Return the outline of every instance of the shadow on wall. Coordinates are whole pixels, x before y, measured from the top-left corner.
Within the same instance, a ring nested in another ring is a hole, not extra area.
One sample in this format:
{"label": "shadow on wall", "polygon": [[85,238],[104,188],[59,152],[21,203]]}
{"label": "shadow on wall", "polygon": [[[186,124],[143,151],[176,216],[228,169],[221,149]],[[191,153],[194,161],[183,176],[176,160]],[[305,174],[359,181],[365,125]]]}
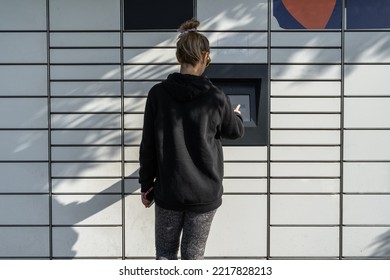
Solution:
{"label": "shadow on wall", "polygon": [[[133,213],[121,212],[124,205],[126,196],[136,191],[138,187],[134,185],[127,189],[129,193],[124,196],[120,193],[122,181],[118,181],[100,193],[91,194],[69,195],[65,194],[59,195],[53,195],[52,205],[53,213],[53,258],[66,258],[83,257],[122,258],[122,230],[124,226],[122,222],[122,215],[130,215]],[[128,176],[131,177],[137,176],[137,172]]]}
{"label": "shadow on wall", "polygon": [[389,258],[390,256],[390,230],[389,230],[378,236],[370,246],[373,250],[373,253],[370,255],[373,257],[378,257],[382,258],[385,257]]}

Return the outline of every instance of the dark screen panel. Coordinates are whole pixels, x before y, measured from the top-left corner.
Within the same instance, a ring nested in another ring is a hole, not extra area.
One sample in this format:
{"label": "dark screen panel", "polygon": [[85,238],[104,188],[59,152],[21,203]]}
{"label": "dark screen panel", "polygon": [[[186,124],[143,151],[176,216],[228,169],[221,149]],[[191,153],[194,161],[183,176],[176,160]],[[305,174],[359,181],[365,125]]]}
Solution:
{"label": "dark screen panel", "polygon": [[175,30],[179,28],[180,24],[194,17],[194,0],[163,0],[165,1],[157,0],[124,0],[124,29],[127,30],[164,29],[171,29]]}
{"label": "dark screen panel", "polygon": [[377,0],[373,1],[363,0],[356,0],[352,1],[346,1],[347,14],[346,12],[347,28],[350,29],[385,29],[390,28],[390,0]]}

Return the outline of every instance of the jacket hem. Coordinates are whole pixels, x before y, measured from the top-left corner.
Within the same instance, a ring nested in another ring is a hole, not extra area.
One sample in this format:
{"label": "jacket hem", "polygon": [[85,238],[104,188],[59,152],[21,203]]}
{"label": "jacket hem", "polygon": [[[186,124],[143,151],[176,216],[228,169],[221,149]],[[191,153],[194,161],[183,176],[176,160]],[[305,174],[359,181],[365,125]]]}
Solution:
{"label": "jacket hem", "polygon": [[156,200],[155,203],[161,208],[168,210],[183,212],[184,211],[195,212],[200,213],[204,213],[212,211],[220,207],[222,203],[222,198],[219,198],[219,199],[211,203],[203,204],[196,204],[190,205],[182,204],[172,205],[174,204],[165,203],[159,200]]}

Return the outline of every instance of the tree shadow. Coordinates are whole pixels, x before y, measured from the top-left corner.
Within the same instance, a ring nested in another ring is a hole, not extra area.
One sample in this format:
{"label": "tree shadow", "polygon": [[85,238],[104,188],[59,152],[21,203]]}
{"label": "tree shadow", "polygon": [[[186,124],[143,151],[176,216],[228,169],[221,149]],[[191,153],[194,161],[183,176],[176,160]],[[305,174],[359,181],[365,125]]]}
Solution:
{"label": "tree shadow", "polygon": [[373,251],[371,255],[371,257],[384,258],[390,258],[390,230],[388,230],[375,238],[375,240],[369,246]]}

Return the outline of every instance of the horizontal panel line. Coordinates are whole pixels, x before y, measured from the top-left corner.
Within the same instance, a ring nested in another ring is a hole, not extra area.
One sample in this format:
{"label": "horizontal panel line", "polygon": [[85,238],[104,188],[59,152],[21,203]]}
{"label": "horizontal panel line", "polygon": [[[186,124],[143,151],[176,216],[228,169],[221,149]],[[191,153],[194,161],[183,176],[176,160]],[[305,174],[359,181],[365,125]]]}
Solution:
{"label": "horizontal panel line", "polygon": [[122,97],[129,98],[146,98],[146,92],[145,95],[129,95],[121,96],[120,94],[106,95],[76,95],[78,94],[70,95],[72,94],[66,95],[51,95],[50,98],[53,99],[93,99],[104,98],[121,99]]}
{"label": "horizontal panel line", "polygon": [[127,82],[157,82],[155,83],[160,82],[166,80],[164,79],[126,79],[122,80],[126,83]]}
{"label": "horizontal panel line", "polygon": [[271,98],[274,99],[306,99],[310,98],[317,99],[340,99],[342,98],[341,95],[331,95],[327,96],[321,95],[303,95],[305,96],[297,95],[287,95],[283,96],[279,95],[273,96],[271,94]]}
{"label": "horizontal panel line", "polygon": [[[54,192],[54,191],[52,192],[53,196],[89,196],[93,195],[94,196],[119,196],[123,194],[121,191],[115,192],[103,192],[105,191],[97,192]],[[118,182],[120,182],[119,180]]]}
{"label": "horizontal panel line", "polygon": [[46,95],[1,95],[0,98],[12,98],[16,99],[21,98],[19,99],[34,98],[47,98],[50,96]]}
{"label": "horizontal panel line", "polygon": [[50,79],[50,82],[121,82],[121,79]]}
{"label": "horizontal panel line", "polygon": [[[120,144],[101,144],[103,145],[95,144],[52,144],[51,147],[54,148],[68,148],[66,147],[73,148],[78,147],[83,148],[92,147],[96,148],[113,147],[122,147],[122,145]],[[139,145],[138,146],[139,148]]]}
{"label": "horizontal panel line", "polygon": [[324,98],[336,98],[334,99],[340,98],[340,99],[342,98],[340,94],[336,95],[278,95],[272,95],[271,93],[271,100],[275,98],[275,99],[279,98],[283,99],[290,98],[297,98],[301,99],[314,98],[319,98],[317,99]]}
{"label": "horizontal panel line", "polygon": [[120,114],[129,115],[143,115],[144,113],[145,112],[137,111],[132,112],[124,111],[126,112],[118,111],[50,111],[51,115],[122,115]]}
{"label": "horizontal panel line", "polygon": [[362,127],[360,128],[344,128],[345,131],[390,131],[390,126],[389,128],[383,127],[382,128],[378,127]]}
{"label": "horizontal panel line", "polygon": [[340,66],[342,65],[341,62],[330,63],[320,62],[322,63],[316,62],[298,62],[294,63],[282,62],[271,62],[270,65],[273,66],[273,65],[278,66],[301,66],[299,65],[306,66]]}
{"label": "horizontal panel line", "polygon": [[340,132],[341,130],[341,128],[323,128],[319,127],[317,129],[316,127],[310,128],[275,128],[271,127],[270,130],[273,131],[327,131]]}
{"label": "horizontal panel line", "polygon": [[278,29],[271,29],[271,34],[274,33],[313,33],[341,33],[342,30],[340,29],[287,29],[289,30],[283,29],[284,30]]}
{"label": "horizontal panel line", "polygon": [[18,164],[16,163],[22,163],[20,164],[27,163],[49,163],[49,159],[45,160],[0,160],[0,163],[7,163],[9,164],[14,163]]}
{"label": "horizontal panel line", "polygon": [[326,227],[331,228],[336,228],[340,227],[340,225],[335,223],[333,224],[272,224],[271,222],[270,226],[275,228],[282,227],[311,227],[322,228]]}
{"label": "horizontal panel line", "polygon": [[374,66],[377,65],[379,66],[386,65],[390,66],[390,62],[345,62],[344,64],[345,66],[350,65],[366,66],[370,66],[370,65]]}
{"label": "horizontal panel line", "polygon": [[[52,176],[51,179],[70,179],[115,179],[120,180],[123,178],[120,176],[66,176],[68,177],[62,176]],[[139,177],[135,177],[133,178],[137,178]]]}
{"label": "horizontal panel line", "polygon": [[119,35],[121,31],[120,29],[114,30],[116,29],[108,30],[98,30],[92,29],[88,30],[88,29],[81,30],[63,29],[58,30],[56,29],[51,29],[49,30],[48,30],[50,34],[57,33],[116,33]]}
{"label": "horizontal panel line", "polygon": [[267,159],[263,159],[265,160],[224,160],[224,163],[250,163],[248,164],[253,163],[267,163]]}
{"label": "horizontal panel line", "polygon": [[[117,115],[119,116],[123,113],[120,111],[111,112],[109,111],[105,112],[101,111],[88,111],[90,112],[84,111],[72,111],[74,112],[66,111],[51,111],[50,114],[53,115]],[[136,113],[132,113],[132,114],[136,114]],[[139,113],[137,113],[137,114],[141,114]]]}
{"label": "horizontal panel line", "polygon": [[334,50],[341,50],[342,48],[342,46],[341,45],[337,46],[295,46],[297,45],[293,46],[271,44],[271,50],[275,49],[279,50],[280,48],[281,50],[288,49],[306,50],[310,49],[329,50],[327,49]]}
{"label": "horizontal panel line", "polygon": [[73,128],[61,127],[53,127],[52,126],[51,131],[58,131],[56,130],[65,131],[95,131],[99,130],[106,131],[110,130],[115,131],[121,131],[121,127],[117,126],[119,127],[112,128],[100,127],[95,128],[91,127]]}
{"label": "horizontal panel line", "polygon": [[341,145],[339,144],[328,144],[330,145],[322,144],[270,144],[270,147],[341,147]]}
{"label": "horizontal panel line", "polygon": [[0,192],[0,196],[16,196],[20,195],[21,196],[25,195],[38,196],[46,195],[47,197],[49,194],[49,192]]}
{"label": "horizontal panel line", "polygon": [[271,163],[341,163],[341,161],[339,160],[270,160]]}
{"label": "horizontal panel line", "polygon": [[47,33],[47,30],[39,29],[35,30],[31,29],[27,29],[15,30],[9,29],[7,30],[0,30],[0,34],[3,33]]}
{"label": "horizontal panel line", "polygon": [[270,82],[341,82],[341,80],[339,79],[270,79]]}
{"label": "horizontal panel line", "polygon": [[[272,127],[269,129],[274,130],[279,130],[283,131],[294,130],[302,130],[307,128],[306,126],[304,127],[303,128],[290,126],[291,127]],[[341,129],[338,127],[334,127],[330,126],[328,127],[326,126],[322,128],[324,129],[320,129],[315,127],[310,127],[310,129],[317,130],[328,130]]]}
{"label": "horizontal panel line", "polygon": [[224,176],[223,179],[267,179],[267,177],[265,176]]}
{"label": "horizontal panel line", "polygon": [[2,224],[1,223],[0,228],[5,228],[10,227],[10,228],[27,227],[48,227],[51,225],[47,224]]}
{"label": "horizontal panel line", "polygon": [[266,190],[265,192],[230,192],[225,190],[224,195],[224,196],[235,195],[244,195],[242,196],[247,195],[257,196],[259,195],[264,196],[268,195],[267,194]]}
{"label": "horizontal panel line", "polygon": [[350,195],[359,196],[363,195],[366,196],[383,195],[387,196],[390,195],[390,192],[368,192],[370,193],[366,192],[343,192],[343,195]]}
{"label": "horizontal panel line", "polygon": [[100,257],[92,256],[85,256],[83,257],[75,255],[76,256],[62,256],[59,254],[56,255],[58,256],[54,255],[51,258],[51,260],[122,260],[122,255],[114,256],[109,255],[105,256],[98,256]]}
{"label": "horizontal panel line", "polygon": [[341,68],[341,62],[314,62],[316,61],[310,62],[272,62],[272,57],[271,60],[271,66],[275,65],[286,66],[301,66],[299,65],[306,66],[340,66]]}
{"label": "horizontal panel line", "polygon": [[228,29],[230,30],[219,30],[209,29],[205,30],[203,29],[199,29],[199,32],[204,33],[240,33],[264,33],[265,36],[268,32],[268,30],[266,29],[250,29],[234,30]]}
{"label": "horizontal panel line", "polygon": [[[108,195],[120,197],[122,196],[126,197],[132,195],[141,194],[138,192],[139,193],[135,193],[142,187],[139,187],[136,191],[132,192],[108,192],[102,191],[101,193],[91,192],[74,192],[70,193],[62,192],[53,192],[53,196],[61,197],[62,196],[91,196],[95,197],[96,196],[104,196],[104,195],[108,196]],[[116,201],[123,199],[121,198]]]}
{"label": "horizontal panel line", "polygon": [[341,179],[341,177],[339,176],[328,176],[330,177],[322,176],[270,176],[270,179],[301,179],[305,180],[318,179]]}
{"label": "horizontal panel line", "polygon": [[120,66],[121,64],[120,62],[106,63],[98,63],[100,62],[92,63],[75,63],[69,62],[71,63],[51,63],[50,66]]}
{"label": "horizontal panel line", "polygon": [[[127,66],[176,66],[179,64],[176,62],[172,62],[150,63],[123,63],[123,64],[119,62],[104,62],[98,63],[100,62],[88,63],[76,63],[71,62],[67,63],[50,63],[50,66],[101,66],[118,66],[122,65]],[[29,64],[19,64],[22,65],[31,65]],[[10,64],[13,65],[19,65],[17,64]],[[41,64],[47,66],[46,65],[48,64],[46,63],[47,64]],[[41,65],[40,64],[36,64],[39,65]]]}
{"label": "horizontal panel line", "polygon": [[44,131],[48,131],[48,127],[36,128],[9,128],[3,127],[5,128],[0,128],[1,133],[2,132],[7,131],[39,131],[43,132]]}
{"label": "horizontal panel line", "polygon": [[46,66],[49,64],[46,62],[39,62],[35,63],[34,62],[30,63],[0,63],[0,66]]}
{"label": "horizontal panel line", "polygon": [[390,159],[388,160],[343,160],[343,163],[390,163]]}
{"label": "horizontal panel line", "polygon": [[341,111],[321,111],[317,110],[319,111],[271,111],[270,114],[273,115],[273,114],[275,115],[279,114],[280,115],[292,114],[299,115],[341,115]]}
{"label": "horizontal panel line", "polygon": [[271,255],[269,258],[269,260],[339,260],[339,256],[337,255],[336,257],[336,255],[332,257],[333,256],[295,256],[297,257],[291,256],[275,256]]}
{"label": "horizontal panel line", "polygon": [[390,229],[390,224],[343,224],[342,227],[345,228],[363,227],[374,227],[372,228],[379,227],[389,227]]}
{"label": "horizontal panel line", "polygon": [[52,127],[51,129],[52,133],[54,131],[121,131],[121,129],[120,127],[116,128],[87,128],[89,127],[83,128],[58,128]]}
{"label": "horizontal panel line", "polygon": [[[279,180],[290,180],[290,178],[285,178],[287,177],[283,178],[276,178]],[[324,178],[327,180],[331,180],[338,179],[340,178]],[[293,179],[298,179],[300,178],[296,178],[296,177]],[[302,178],[305,179],[307,178]],[[312,179],[314,178],[309,178]]]}
{"label": "horizontal panel line", "polygon": [[[53,100],[58,99],[89,99],[93,98],[102,99],[117,99],[119,100],[123,97],[120,95],[72,95],[63,95],[65,96],[58,95],[54,95],[56,96],[51,96],[52,101]],[[128,99],[135,98],[145,98],[146,100],[146,96],[139,96],[141,97],[128,96],[130,97],[124,96],[126,98],[130,98]]]}
{"label": "horizontal panel line", "polygon": [[50,46],[50,50],[101,50],[99,49],[105,50],[109,49],[116,50],[120,50],[121,48],[119,44],[116,46],[57,46],[59,45],[54,46]]}
{"label": "horizontal panel line", "polygon": [[51,259],[48,254],[44,256],[0,256],[0,260],[51,260]]}
{"label": "horizontal panel line", "polygon": [[83,224],[57,224],[53,223],[52,226],[54,228],[67,228],[71,227],[74,228],[92,228],[94,227],[105,228],[109,227],[116,228],[124,226],[121,224]]}
{"label": "horizontal panel line", "polygon": [[[210,49],[213,50],[220,50],[218,49],[225,50],[230,50],[228,49],[235,50],[243,50],[252,49],[257,50],[255,49],[262,50],[267,50],[267,46],[262,45],[256,46],[248,46],[244,45],[242,46],[238,45],[226,46],[220,46],[210,45]],[[152,45],[154,46],[124,46],[123,50],[144,50],[142,49],[149,50],[158,50],[162,49],[173,50],[177,49],[175,45],[169,46],[156,46]]]}
{"label": "horizontal panel line", "polygon": [[361,98],[363,99],[368,98],[366,99],[375,98],[390,98],[390,94],[388,95],[346,95],[345,93],[344,98],[346,100],[354,98],[358,99]]}
{"label": "horizontal panel line", "polygon": [[[296,196],[327,196],[331,195],[333,196],[338,195],[342,195],[338,192],[270,192],[270,195],[275,196]],[[270,184],[272,185],[272,183]],[[272,190],[272,186],[271,187]]]}
{"label": "horizontal panel line", "polygon": [[371,29],[372,28],[368,29],[361,29],[355,28],[357,29],[345,29],[345,32],[348,33],[357,33],[355,32],[360,33],[360,32],[367,33],[377,32],[384,33],[389,33],[390,31],[389,29],[373,29],[375,28]]}
{"label": "horizontal panel line", "polygon": [[32,99],[45,99],[49,97],[48,95],[2,95],[1,94],[0,99]]}
{"label": "horizontal panel line", "polygon": [[78,160],[51,160],[51,163],[68,163],[66,164],[75,163],[122,163],[122,161],[120,160]]}

